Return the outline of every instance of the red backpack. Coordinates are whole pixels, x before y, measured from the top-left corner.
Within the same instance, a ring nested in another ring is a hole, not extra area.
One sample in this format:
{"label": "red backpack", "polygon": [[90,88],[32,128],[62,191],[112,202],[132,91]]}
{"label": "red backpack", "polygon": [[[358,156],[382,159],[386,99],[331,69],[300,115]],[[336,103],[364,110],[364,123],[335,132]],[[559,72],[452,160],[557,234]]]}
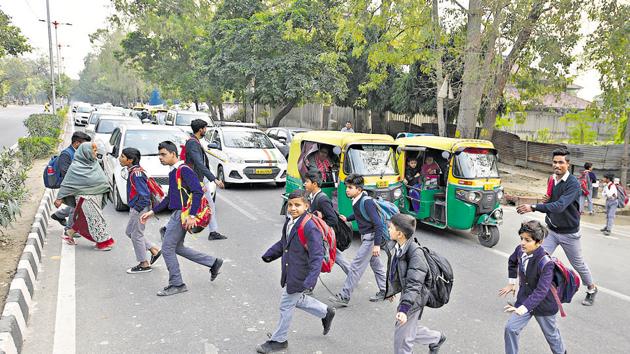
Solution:
{"label": "red backpack", "polygon": [[586,171],[582,173],[578,179],[580,183],[581,191],[584,196],[588,196],[589,194],[588,187],[588,183],[587,178],[590,178],[587,171]]}
{"label": "red backpack", "polygon": [[[150,198],[151,208],[156,206],[164,199],[165,194],[160,185],[156,182],[154,178],[148,176],[143,168],[138,166],[129,171],[129,178],[131,178],[131,174],[138,172],[144,174],[147,178],[147,186],[149,190],[150,194]],[[133,199],[137,193],[137,190],[135,184],[132,179],[130,179],[131,183],[130,199]]]}
{"label": "red backpack", "polygon": [[315,215],[309,213],[305,215],[297,230],[300,242],[308,252],[308,247],[306,237],[304,234],[304,228],[306,223],[310,220],[312,220],[317,229],[322,235],[322,240],[324,251],[324,256],[321,268],[321,272],[327,273],[331,272],[332,268],[334,265],[336,257],[336,238],[333,229],[324,222],[324,220]]}
{"label": "red backpack", "polygon": [[[182,183],[181,170],[184,168],[191,168],[185,164],[181,164],[177,169],[176,174],[177,187],[180,194],[180,199],[182,203],[181,220],[183,226],[185,226],[185,222],[190,214],[190,209],[192,205],[192,197],[188,191],[183,187]],[[205,195],[203,195],[200,202],[199,208],[195,216],[197,226],[190,231],[192,233],[198,233],[208,226],[212,216],[212,212],[207,199]],[[183,203],[183,197],[182,192],[187,194],[187,202],[185,206]]]}
{"label": "red backpack", "polygon": [[179,159],[185,163],[186,161],[186,143],[192,139],[197,140],[195,137],[190,137],[185,143],[180,145],[180,154]]}

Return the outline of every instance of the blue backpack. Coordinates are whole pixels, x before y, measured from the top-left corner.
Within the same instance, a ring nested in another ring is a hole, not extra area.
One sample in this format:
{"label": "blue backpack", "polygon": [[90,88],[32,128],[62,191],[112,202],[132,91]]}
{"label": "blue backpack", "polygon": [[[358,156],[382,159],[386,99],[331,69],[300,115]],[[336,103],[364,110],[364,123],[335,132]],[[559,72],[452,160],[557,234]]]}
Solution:
{"label": "blue backpack", "polygon": [[369,199],[373,200],[385,229],[385,236],[388,241],[390,239],[389,234],[387,231],[387,226],[392,216],[400,213],[399,208],[394,204],[381,198],[374,199],[374,198],[367,196],[360,200],[360,204],[359,205],[362,216],[369,221],[369,217],[365,208],[365,200]]}
{"label": "blue backpack", "polygon": [[58,155],[51,157],[43,172],[43,178],[44,184],[46,188],[55,189],[59,189],[63,179],[59,166],[59,158],[61,154],[65,153],[69,154],[72,160],[74,156],[74,149],[70,148],[66,148]]}

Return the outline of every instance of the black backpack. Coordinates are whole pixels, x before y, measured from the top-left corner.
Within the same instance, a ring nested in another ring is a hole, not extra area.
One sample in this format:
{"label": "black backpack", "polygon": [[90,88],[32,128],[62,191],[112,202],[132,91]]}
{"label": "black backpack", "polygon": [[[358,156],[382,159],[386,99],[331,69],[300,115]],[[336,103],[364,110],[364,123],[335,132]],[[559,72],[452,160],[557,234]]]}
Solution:
{"label": "black backpack", "polygon": [[337,225],[333,229],[335,233],[336,237],[336,245],[338,250],[342,252],[349,248],[352,240],[353,235],[353,231],[350,225],[342,220],[337,213]]}
{"label": "black backpack", "polygon": [[419,244],[419,242],[414,238],[415,242],[419,245],[425,256],[429,269],[425,282],[425,285],[429,291],[428,292],[425,306],[432,308],[439,308],[448,303],[450,299],[450,295],[453,285],[454,278],[452,268],[450,262],[444,257],[432,250]]}

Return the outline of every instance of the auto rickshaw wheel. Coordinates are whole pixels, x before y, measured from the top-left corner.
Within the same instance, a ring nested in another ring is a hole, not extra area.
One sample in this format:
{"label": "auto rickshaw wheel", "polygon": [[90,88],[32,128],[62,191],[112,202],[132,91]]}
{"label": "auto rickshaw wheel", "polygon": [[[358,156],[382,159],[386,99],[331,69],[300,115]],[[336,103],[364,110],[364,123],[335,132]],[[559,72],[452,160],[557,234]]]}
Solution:
{"label": "auto rickshaw wheel", "polygon": [[480,230],[477,236],[479,240],[480,244],[486,247],[491,248],[496,245],[499,241],[500,237],[500,233],[498,227],[493,225],[484,225],[480,227]]}

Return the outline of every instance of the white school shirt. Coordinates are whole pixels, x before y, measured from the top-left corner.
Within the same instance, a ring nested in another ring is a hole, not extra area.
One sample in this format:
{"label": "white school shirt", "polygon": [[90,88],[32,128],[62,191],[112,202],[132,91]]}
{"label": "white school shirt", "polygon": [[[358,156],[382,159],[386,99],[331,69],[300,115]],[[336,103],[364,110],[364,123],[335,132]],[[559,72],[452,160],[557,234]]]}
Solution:
{"label": "white school shirt", "polygon": [[558,181],[557,176],[555,173],[553,176],[554,182],[554,186],[558,184],[561,181],[565,181],[565,183],[570,175],[569,171],[567,171]]}
{"label": "white school shirt", "polygon": [[602,194],[606,200],[612,199],[616,199],[617,197],[617,189],[614,183],[610,182],[604,188],[602,192]]}

